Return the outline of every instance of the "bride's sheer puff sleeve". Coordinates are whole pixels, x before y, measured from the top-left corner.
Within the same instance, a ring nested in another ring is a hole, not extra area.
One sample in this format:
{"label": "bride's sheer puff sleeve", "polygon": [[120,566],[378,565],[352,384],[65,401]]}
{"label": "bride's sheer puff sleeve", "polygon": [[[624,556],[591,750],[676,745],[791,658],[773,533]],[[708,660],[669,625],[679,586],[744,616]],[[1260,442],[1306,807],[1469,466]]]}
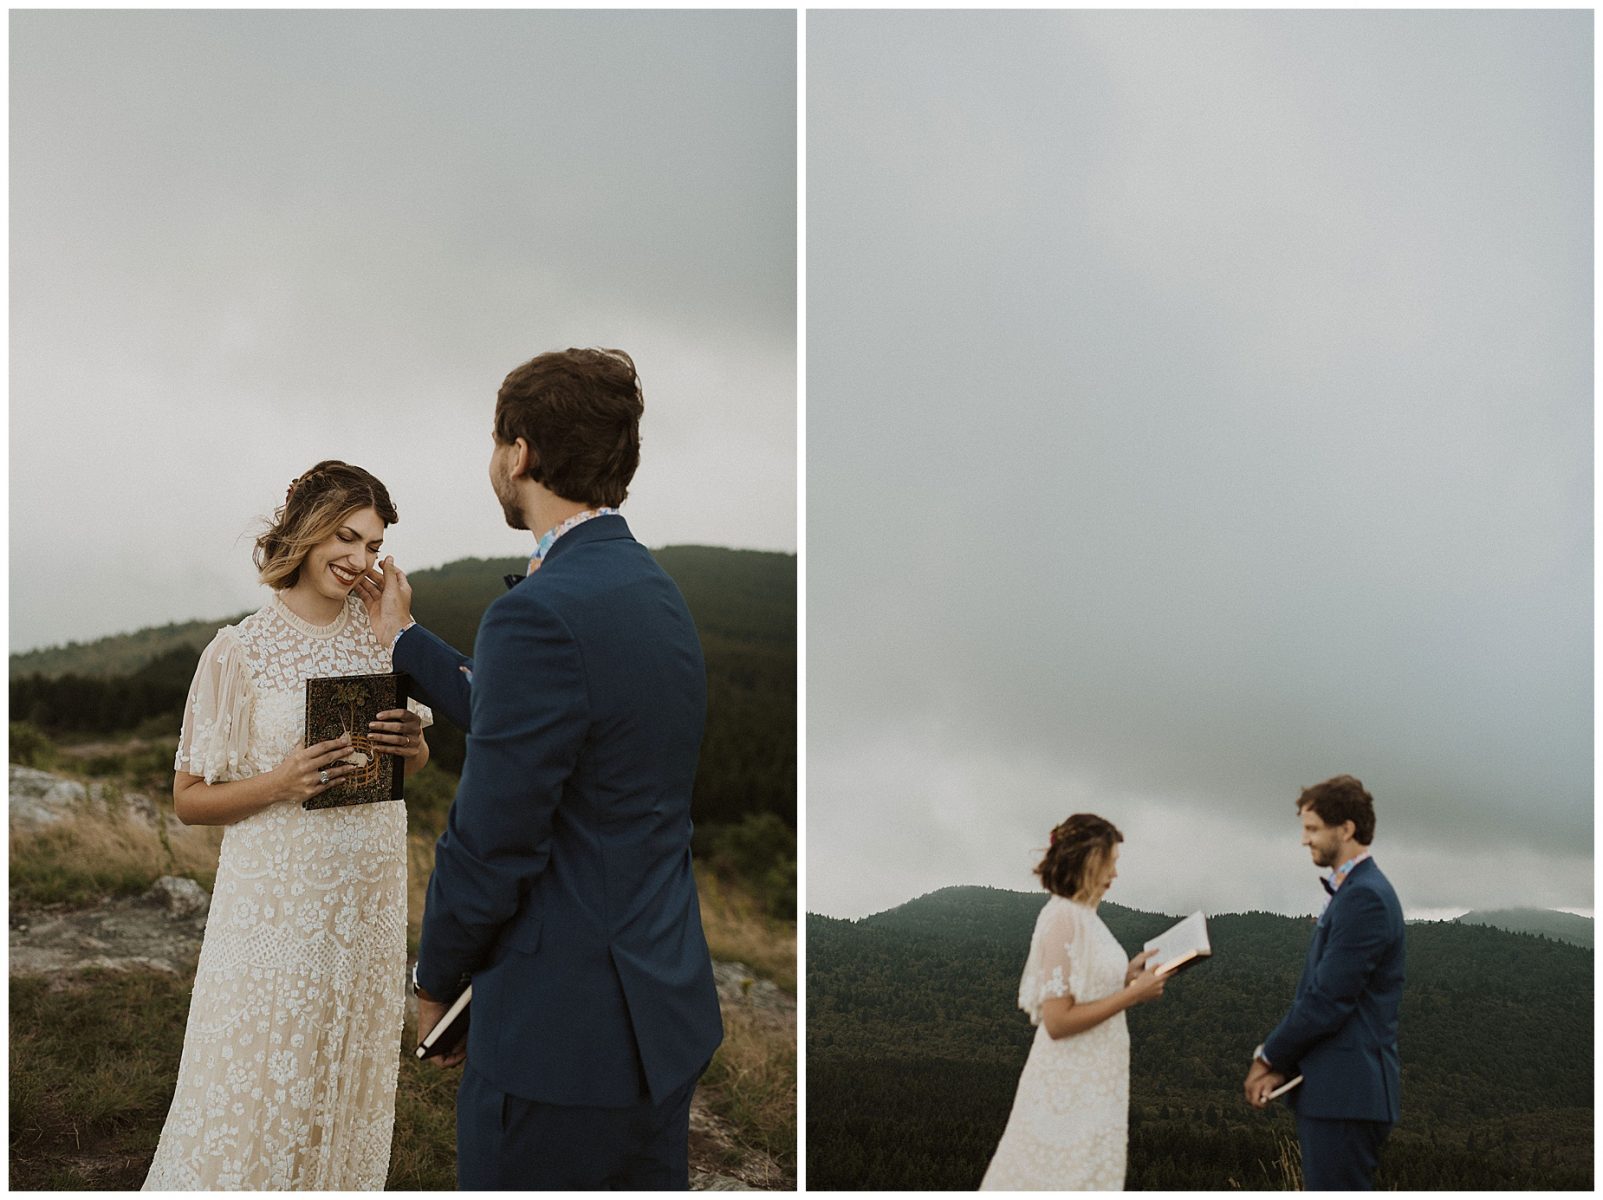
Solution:
{"label": "bride's sheer puff sleeve", "polygon": [[1084,915],[1078,906],[1055,897],[1051,898],[1038,919],[1020,986],[1018,1003],[1034,1025],[1040,1025],[1042,1004],[1047,1000],[1071,997],[1077,1000],[1086,998],[1090,950]]}
{"label": "bride's sheer puff sleeve", "polygon": [[249,743],[254,694],[243,651],[232,626],[222,628],[202,654],[186,702],[174,770],[202,777],[207,784],[240,778],[249,773],[244,765]]}

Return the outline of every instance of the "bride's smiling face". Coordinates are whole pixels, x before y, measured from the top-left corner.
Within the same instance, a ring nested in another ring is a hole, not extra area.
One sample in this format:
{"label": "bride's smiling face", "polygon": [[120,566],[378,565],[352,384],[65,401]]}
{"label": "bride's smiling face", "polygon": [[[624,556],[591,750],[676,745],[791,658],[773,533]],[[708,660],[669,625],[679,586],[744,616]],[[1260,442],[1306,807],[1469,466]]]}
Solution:
{"label": "bride's smiling face", "polygon": [[357,581],[378,559],[386,527],[375,508],[369,507],[351,512],[342,518],[332,534],[309,552],[302,565],[297,586],[307,587],[332,600],[344,601]]}

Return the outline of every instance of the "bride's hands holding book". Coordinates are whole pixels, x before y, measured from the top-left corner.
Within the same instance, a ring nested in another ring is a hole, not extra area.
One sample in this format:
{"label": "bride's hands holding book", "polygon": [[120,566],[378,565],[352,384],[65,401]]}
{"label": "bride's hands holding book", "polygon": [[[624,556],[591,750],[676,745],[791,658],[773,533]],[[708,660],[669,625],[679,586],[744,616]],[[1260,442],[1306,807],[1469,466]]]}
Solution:
{"label": "bride's hands holding book", "polygon": [[277,800],[303,802],[322,793],[359,768],[340,762],[350,751],[351,740],[349,734],[342,734],[340,738],[297,749],[269,773],[274,777]]}
{"label": "bride's hands holding book", "polygon": [[1149,949],[1141,952],[1129,961],[1125,978],[1126,985],[1130,984],[1142,973],[1147,960],[1157,953],[1156,949]]}
{"label": "bride's hands holding book", "polygon": [[[1131,978],[1127,975],[1128,981],[1125,990],[1131,1006],[1148,1003],[1160,999],[1169,976],[1143,966]],[[1143,963],[1151,952],[1144,952],[1136,958]]]}

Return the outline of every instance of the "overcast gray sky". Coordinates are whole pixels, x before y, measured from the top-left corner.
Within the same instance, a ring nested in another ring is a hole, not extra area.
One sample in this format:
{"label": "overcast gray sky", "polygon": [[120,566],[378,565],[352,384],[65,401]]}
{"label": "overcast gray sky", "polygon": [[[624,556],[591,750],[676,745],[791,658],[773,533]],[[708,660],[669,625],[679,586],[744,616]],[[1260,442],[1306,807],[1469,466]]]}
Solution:
{"label": "overcast gray sky", "polygon": [[27,11],[11,13],[11,649],[17,650],[174,620],[227,615],[261,603],[249,555],[256,522],[281,501],[289,480],[322,457],[358,462],[387,482],[401,516],[386,545],[409,570],[470,556],[526,553],[529,536],[506,529],[485,477],[494,394],[507,371],[538,352],[573,345],[621,346],[635,357],[646,395],[642,464],[624,513],[647,545],[690,543],[796,550],[796,208],[795,15],[790,12]]}
{"label": "overcast gray sky", "polygon": [[1074,810],[1102,813],[1127,835],[1113,900],[1152,910],[1311,912],[1322,898],[1293,814],[1299,788],[1344,771],[1360,776],[1377,799],[1376,855],[1413,915],[1506,904],[1592,906],[1592,18],[1589,12],[822,12],[808,15],[808,909],[858,916],[952,883],[1029,889],[1050,826]]}

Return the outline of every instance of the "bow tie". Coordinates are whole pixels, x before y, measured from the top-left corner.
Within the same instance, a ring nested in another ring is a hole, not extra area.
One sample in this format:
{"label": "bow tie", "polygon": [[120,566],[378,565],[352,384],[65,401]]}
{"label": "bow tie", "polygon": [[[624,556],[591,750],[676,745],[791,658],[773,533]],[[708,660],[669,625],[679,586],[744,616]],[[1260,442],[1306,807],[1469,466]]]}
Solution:
{"label": "bow tie", "polygon": [[1324,890],[1328,895],[1333,896],[1336,891],[1328,877],[1320,876],[1319,880]]}

